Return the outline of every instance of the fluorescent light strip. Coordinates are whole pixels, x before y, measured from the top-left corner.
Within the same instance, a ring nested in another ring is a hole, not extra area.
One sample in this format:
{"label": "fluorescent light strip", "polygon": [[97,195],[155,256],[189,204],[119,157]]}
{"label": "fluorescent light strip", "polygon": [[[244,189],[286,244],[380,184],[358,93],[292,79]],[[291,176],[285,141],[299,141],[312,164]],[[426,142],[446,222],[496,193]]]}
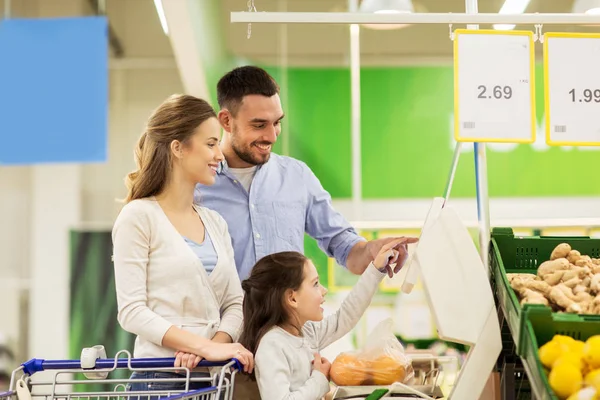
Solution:
{"label": "fluorescent light strip", "polygon": [[[499,14],[519,14],[524,13],[528,6],[531,0],[506,0],[499,12]],[[500,30],[510,30],[514,29],[516,25],[512,24],[495,24],[493,29]]]}
{"label": "fluorescent light strip", "polygon": [[162,0],[154,0],[154,4],[157,11],[158,16],[164,33],[166,34],[164,35],[168,35],[168,27],[165,14],[164,13],[163,5],[162,4]]}

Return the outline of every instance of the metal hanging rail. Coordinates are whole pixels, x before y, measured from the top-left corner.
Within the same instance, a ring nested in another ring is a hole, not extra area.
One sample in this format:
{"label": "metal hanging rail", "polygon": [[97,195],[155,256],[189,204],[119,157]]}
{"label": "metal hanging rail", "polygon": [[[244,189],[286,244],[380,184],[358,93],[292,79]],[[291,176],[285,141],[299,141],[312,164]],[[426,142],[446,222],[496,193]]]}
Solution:
{"label": "metal hanging rail", "polygon": [[231,23],[296,23],[319,24],[545,24],[600,25],[600,15],[565,13],[537,13],[515,14],[481,13],[398,13],[394,14],[378,13],[322,12],[230,12]]}

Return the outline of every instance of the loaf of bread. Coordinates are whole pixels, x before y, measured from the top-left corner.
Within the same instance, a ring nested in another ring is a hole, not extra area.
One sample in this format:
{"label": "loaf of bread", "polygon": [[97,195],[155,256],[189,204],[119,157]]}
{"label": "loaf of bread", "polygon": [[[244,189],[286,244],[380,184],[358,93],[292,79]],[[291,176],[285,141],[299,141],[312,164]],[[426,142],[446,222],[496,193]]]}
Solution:
{"label": "loaf of bread", "polygon": [[403,353],[393,354],[388,354],[384,353],[373,357],[356,353],[341,353],[334,361],[331,366],[330,375],[332,381],[339,386],[383,385],[389,385],[395,382],[404,382],[407,377],[407,372],[410,366],[410,361]]}

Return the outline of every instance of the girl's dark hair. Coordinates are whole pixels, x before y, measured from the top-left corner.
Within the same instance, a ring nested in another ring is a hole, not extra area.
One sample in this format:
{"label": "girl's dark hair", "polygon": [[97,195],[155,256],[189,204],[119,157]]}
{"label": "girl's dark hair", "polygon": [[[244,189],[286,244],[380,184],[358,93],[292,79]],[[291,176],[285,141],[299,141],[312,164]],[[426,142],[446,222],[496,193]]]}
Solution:
{"label": "girl's dark hair", "polygon": [[261,339],[273,327],[289,322],[290,316],[285,304],[284,295],[288,289],[299,290],[304,278],[304,267],[307,259],[303,254],[296,252],[281,252],[266,256],[259,260],[253,268],[250,277],[242,282],[242,287],[245,293],[243,304],[243,316],[244,324],[240,342],[246,349],[255,354]]}

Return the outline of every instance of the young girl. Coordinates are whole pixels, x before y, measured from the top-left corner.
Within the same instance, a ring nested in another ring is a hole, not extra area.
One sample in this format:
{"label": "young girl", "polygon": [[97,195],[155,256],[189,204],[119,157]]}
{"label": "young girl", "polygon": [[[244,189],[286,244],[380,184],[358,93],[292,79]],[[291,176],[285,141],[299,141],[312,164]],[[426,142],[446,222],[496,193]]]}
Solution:
{"label": "young girl", "polygon": [[336,313],[324,319],[322,305],[327,290],[319,284],[319,278],[314,264],[299,252],[283,252],[264,257],[255,265],[249,278],[241,283],[245,293],[243,306],[244,316],[244,328],[239,342],[255,354],[255,374],[262,399],[273,400],[319,400],[330,391],[329,380],[330,362],[319,355],[322,349],[345,335],[356,325],[368,306],[386,272],[386,268],[391,264],[402,266],[408,256],[401,245],[402,255],[394,247],[402,243],[414,243],[413,239],[401,238],[386,244],[368,267]]}
{"label": "young girl", "polygon": [[[127,176],[128,192],[126,202],[113,227],[114,262],[119,322],[125,330],[137,335],[134,352],[136,358],[169,357],[176,355],[175,367],[195,368],[202,358],[213,361],[238,358],[248,373],[253,369],[253,355],[236,341],[242,326],[242,290],[235,266],[231,240],[225,220],[218,213],[193,204],[195,184],[213,185],[219,164],[224,159],[219,147],[220,128],[214,110],[206,101],[188,95],[174,95],[161,104],[150,118],[136,148],[136,162],[138,169]],[[182,388],[184,382],[136,383],[130,386],[130,390],[174,390]],[[132,379],[152,379],[178,376],[170,372],[134,372]]]}

